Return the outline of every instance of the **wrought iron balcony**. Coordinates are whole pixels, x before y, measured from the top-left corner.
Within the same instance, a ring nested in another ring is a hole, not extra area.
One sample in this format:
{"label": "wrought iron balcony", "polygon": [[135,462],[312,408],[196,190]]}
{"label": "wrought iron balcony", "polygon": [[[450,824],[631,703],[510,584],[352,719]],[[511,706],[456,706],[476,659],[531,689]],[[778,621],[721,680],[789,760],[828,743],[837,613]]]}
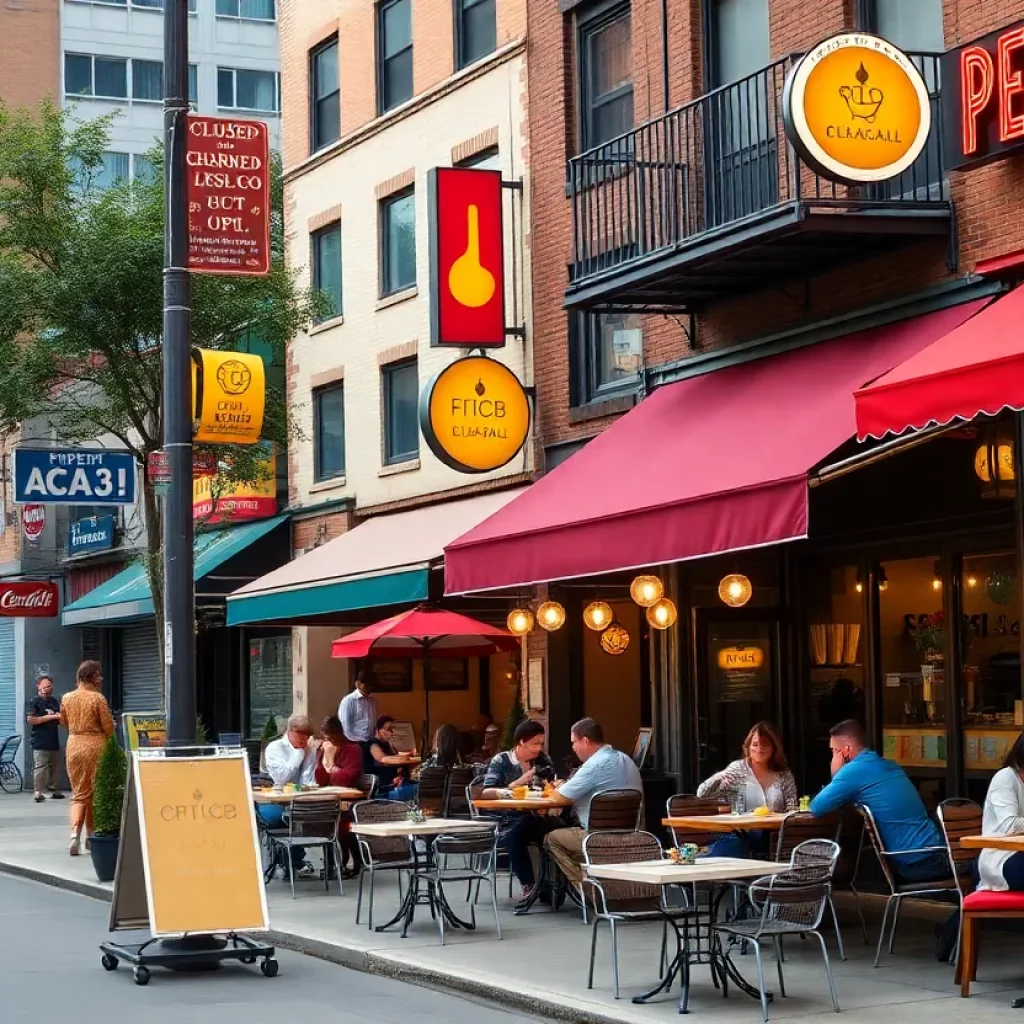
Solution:
{"label": "wrought iron balcony", "polygon": [[951,238],[952,206],[945,192],[939,100],[939,54],[911,54],[929,86],[933,123],[928,144],[917,161],[900,176],[875,186],[838,185],[816,174],[788,144],[783,126],[782,95],[786,75],[798,57],[789,56],[569,160],[568,179],[572,205],[573,249],[566,306],[593,309],[695,310],[725,296],[808,275],[836,263],[862,257],[872,250],[934,234]]}

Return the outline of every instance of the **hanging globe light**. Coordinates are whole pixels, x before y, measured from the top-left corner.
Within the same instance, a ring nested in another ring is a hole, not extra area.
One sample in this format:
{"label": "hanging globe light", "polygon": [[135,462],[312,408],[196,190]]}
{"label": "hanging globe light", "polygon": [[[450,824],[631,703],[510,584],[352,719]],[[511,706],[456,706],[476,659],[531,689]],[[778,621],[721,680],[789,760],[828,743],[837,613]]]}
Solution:
{"label": "hanging globe light", "polygon": [[534,616],[530,609],[525,607],[516,607],[508,614],[506,622],[509,632],[520,637],[530,632],[534,625]]}
{"label": "hanging globe light", "polygon": [[648,623],[654,628],[661,630],[669,629],[676,621],[678,614],[675,604],[669,599],[664,597],[647,609],[645,614]]}
{"label": "hanging globe light", "polygon": [[601,632],[607,628],[613,620],[613,613],[610,605],[602,601],[594,601],[587,606],[583,614],[584,623],[590,629]]}
{"label": "hanging globe light", "polygon": [[558,602],[549,600],[543,603],[538,607],[536,615],[537,625],[549,632],[557,630],[564,624],[566,616],[565,608]]}
{"label": "hanging globe light", "polygon": [[647,608],[653,605],[663,597],[664,587],[661,580],[655,575],[640,575],[633,580],[630,587],[630,596],[637,605]]}
{"label": "hanging globe light", "polygon": [[729,607],[741,607],[749,601],[753,592],[751,581],[744,575],[736,573],[725,576],[720,582],[718,592],[720,599]]}
{"label": "hanging globe light", "polygon": [[630,641],[629,632],[618,622],[613,621],[601,632],[600,641],[601,648],[608,654],[614,656],[619,656],[625,653]]}

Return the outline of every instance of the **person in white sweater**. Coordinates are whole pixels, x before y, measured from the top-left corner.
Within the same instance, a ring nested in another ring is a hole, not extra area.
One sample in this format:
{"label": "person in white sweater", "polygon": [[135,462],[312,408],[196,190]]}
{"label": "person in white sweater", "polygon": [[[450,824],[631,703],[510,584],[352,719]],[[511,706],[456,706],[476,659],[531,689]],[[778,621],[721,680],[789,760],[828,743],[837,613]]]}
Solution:
{"label": "person in white sweater", "polygon": [[[1013,835],[1024,834],[1024,735],[1022,732],[1008,753],[1003,767],[993,776],[985,800],[982,829],[983,835]],[[1024,854],[992,849],[983,849],[979,857],[980,889],[1000,891],[1024,891]]]}

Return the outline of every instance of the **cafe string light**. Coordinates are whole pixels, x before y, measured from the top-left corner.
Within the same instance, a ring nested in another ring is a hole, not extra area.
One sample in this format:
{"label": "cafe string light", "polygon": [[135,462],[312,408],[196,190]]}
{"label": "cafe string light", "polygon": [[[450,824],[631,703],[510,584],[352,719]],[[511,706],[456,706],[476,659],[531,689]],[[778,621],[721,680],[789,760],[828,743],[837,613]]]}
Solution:
{"label": "cafe string light", "polygon": [[625,627],[613,620],[602,632],[600,638],[600,646],[605,653],[614,656],[619,656],[625,653],[629,645],[630,637]]}
{"label": "cafe string light", "polygon": [[510,611],[507,617],[506,624],[510,633],[517,636],[521,636],[530,632],[534,625],[534,616],[530,609],[525,607],[518,607]]}
{"label": "cafe string light", "polygon": [[675,604],[669,599],[664,597],[646,609],[646,620],[655,629],[664,630],[669,628],[676,622],[678,614]]}
{"label": "cafe string light", "polygon": [[538,607],[536,615],[537,624],[546,631],[551,632],[561,628],[565,621],[566,616],[565,607],[556,601],[549,600],[544,602]]}
{"label": "cafe string light", "polygon": [[664,587],[660,579],[653,575],[640,575],[633,580],[630,587],[630,596],[637,605],[646,608],[650,607],[660,600],[664,593]]}
{"label": "cafe string light", "polygon": [[599,632],[603,631],[612,623],[613,615],[610,605],[603,601],[594,601],[587,606],[583,614],[584,624],[591,629]]}
{"label": "cafe string light", "polygon": [[744,606],[752,596],[753,590],[751,582],[745,575],[737,573],[724,576],[719,584],[718,593],[720,598],[727,606],[736,608]]}

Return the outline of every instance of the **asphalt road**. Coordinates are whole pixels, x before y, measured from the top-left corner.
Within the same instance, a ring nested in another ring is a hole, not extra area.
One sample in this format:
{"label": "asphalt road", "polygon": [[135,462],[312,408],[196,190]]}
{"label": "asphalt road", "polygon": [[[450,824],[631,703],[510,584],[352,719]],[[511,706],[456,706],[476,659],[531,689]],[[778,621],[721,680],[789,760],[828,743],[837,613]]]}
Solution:
{"label": "asphalt road", "polygon": [[[476,1002],[366,974],[286,951],[279,951],[280,973],[275,979],[264,978],[256,967],[228,964],[214,974],[186,975],[155,969],[148,987],[135,986],[129,967],[108,974],[101,968],[98,943],[107,938],[107,903],[0,875],[0,1020],[5,1024],[50,1024],[63,1021],[89,1024],[177,1024],[186,1019],[191,1024],[304,1024],[308,1022],[398,1024],[445,1021],[449,1024],[539,1024],[536,1020],[491,1009]],[[118,937],[131,942],[127,932]]]}

